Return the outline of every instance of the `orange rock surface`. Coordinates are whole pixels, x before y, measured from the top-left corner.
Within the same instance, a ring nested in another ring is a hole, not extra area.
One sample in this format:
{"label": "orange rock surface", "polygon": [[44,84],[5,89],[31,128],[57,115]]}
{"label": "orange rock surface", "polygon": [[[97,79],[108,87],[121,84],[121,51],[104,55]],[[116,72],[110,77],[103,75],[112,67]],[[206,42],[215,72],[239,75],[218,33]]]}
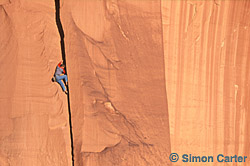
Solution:
{"label": "orange rock surface", "polygon": [[[169,159],[170,153],[215,156],[219,154],[249,156],[249,143],[250,127],[248,122],[250,97],[250,51],[249,46],[250,32],[249,28],[250,0],[216,0],[212,1],[194,0],[179,1],[169,0],[60,0],[60,18],[65,37],[61,39],[56,22],[55,5],[54,0],[0,0],[0,72],[0,166],[73,166],[72,153],[75,166],[150,166],[183,165],[250,165],[248,160],[244,163],[184,163],[180,161],[172,164]],[[69,97],[65,95],[58,84],[51,82],[57,63],[62,59],[60,40],[65,42],[65,54],[69,84]],[[69,130],[72,125],[72,136]]]}
{"label": "orange rock surface", "polygon": [[122,166],[133,165],[152,165],[167,164],[170,150],[169,141],[168,118],[164,76],[164,60],[163,51],[160,1],[137,2],[127,1],[82,1],[78,0],[73,2],[65,1],[61,9],[61,18],[65,34],[65,40],[66,56],[70,86],[70,97],[73,127],[75,161],[77,165],[118,165]]}
{"label": "orange rock surface", "polygon": [[[249,25],[250,7],[250,1],[246,0],[237,1],[233,0],[221,1],[217,0],[213,1],[195,1],[162,1],[164,34],[164,43],[166,74],[166,85],[167,89],[171,139],[171,151],[181,154],[206,155],[216,155],[220,154],[249,156],[249,124],[248,120],[249,116],[250,74],[250,49],[249,45],[250,33]],[[237,165],[249,165],[249,159],[246,163]],[[236,165],[236,163],[226,163],[230,165]],[[175,165],[182,165],[180,161]],[[195,163],[199,165],[202,163]],[[219,163],[212,163],[216,165]]]}
{"label": "orange rock surface", "polygon": [[165,72],[162,34],[161,1],[118,1],[114,0],[100,1],[61,1],[61,19],[65,37],[64,37],[69,85],[69,102],[57,83],[50,82],[57,64],[61,60],[60,39],[55,17],[55,2],[47,0],[0,0],[0,18],[1,22],[0,55],[1,82],[0,91],[1,96],[0,103],[0,115],[1,119],[0,128],[0,166],[55,166],[72,165],[71,156],[71,144],[69,126],[68,101],[70,105],[74,147],[74,164],[78,166],[91,166],[164,165],[169,165],[168,156],[170,152],[169,124],[168,117],[165,81]]}
{"label": "orange rock surface", "polygon": [[58,86],[50,81],[56,65],[61,58],[60,53],[60,41],[54,15],[54,3],[47,2],[14,0],[8,3],[1,1],[0,10],[0,17],[1,23],[0,28],[1,34],[0,43],[0,67],[1,71],[0,90],[1,97],[0,102],[0,116],[1,120],[0,127],[0,166],[17,166],[62,165],[71,165],[70,155],[70,140],[68,126],[67,101]]}

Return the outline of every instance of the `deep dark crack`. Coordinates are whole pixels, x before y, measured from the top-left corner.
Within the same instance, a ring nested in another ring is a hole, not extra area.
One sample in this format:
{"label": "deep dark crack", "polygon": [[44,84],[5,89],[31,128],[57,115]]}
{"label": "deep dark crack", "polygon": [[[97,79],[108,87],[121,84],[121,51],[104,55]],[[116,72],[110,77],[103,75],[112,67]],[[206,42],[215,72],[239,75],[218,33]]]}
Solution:
{"label": "deep dark crack", "polygon": [[[55,0],[56,16],[56,22],[58,29],[60,35],[61,41],[60,40],[61,46],[62,60],[63,60],[66,67],[65,69],[66,75],[67,73],[67,68],[66,57],[65,50],[64,37],[64,33],[60,18],[60,0]],[[71,148],[72,164],[72,166],[74,166],[74,149],[73,138],[72,121],[71,117],[70,100],[69,96],[70,90],[69,92],[69,87],[70,86],[66,85],[68,92],[67,98],[68,104],[69,123],[70,129]]]}

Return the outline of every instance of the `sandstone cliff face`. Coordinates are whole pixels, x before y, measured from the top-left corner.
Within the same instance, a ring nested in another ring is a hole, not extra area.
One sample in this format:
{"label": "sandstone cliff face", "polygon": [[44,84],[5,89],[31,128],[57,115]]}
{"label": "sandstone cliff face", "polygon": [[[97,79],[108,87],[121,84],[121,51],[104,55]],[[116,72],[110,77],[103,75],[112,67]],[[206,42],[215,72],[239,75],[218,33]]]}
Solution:
{"label": "sandstone cliff face", "polygon": [[0,29],[1,33],[0,44],[1,65],[0,66],[1,71],[0,90],[1,97],[0,102],[0,115],[1,119],[0,126],[0,166],[35,165],[70,165],[70,142],[67,124],[67,102],[58,85],[52,84],[51,77],[54,72],[55,66],[61,58],[60,53],[60,41],[54,15],[54,3],[49,1],[42,3],[38,1],[31,1],[13,0],[11,3],[1,2],[0,11],[0,18],[1,22]]}
{"label": "sandstone cliff face", "polygon": [[2,72],[0,82],[0,115],[1,119],[0,128],[0,166],[16,165],[21,166],[72,165],[71,156],[71,144],[68,120],[68,102],[70,102],[72,117],[73,142],[75,165],[101,166],[154,165],[167,165],[170,148],[169,128],[164,73],[164,60],[162,34],[161,11],[160,1],[117,1],[113,0],[93,1],[76,0],[72,1],[61,1],[61,19],[65,36],[65,42],[67,69],[69,80],[70,100],[63,94],[58,84],[50,82],[56,65],[61,58],[60,39],[55,20],[55,2],[50,0],[0,0],[0,31],[2,32],[0,40],[0,68]]}
{"label": "sandstone cliff face", "polygon": [[164,43],[166,74],[166,83],[168,98],[168,103],[170,120],[171,148],[172,152],[184,153],[196,155],[216,155],[220,153],[231,155],[249,155],[249,122],[250,68],[250,49],[249,45],[250,33],[249,25],[250,7],[250,1],[245,0],[239,1],[219,1],[162,1],[164,32]]}
{"label": "sandstone cliff face", "polygon": [[170,151],[166,95],[164,77],[164,62],[162,38],[161,15],[160,1],[84,1],[78,0],[73,3],[68,1],[64,1],[61,11],[61,18],[65,34],[65,40],[66,56],[70,86],[70,97],[73,127],[75,162],[76,165],[125,165],[166,165],[168,160],[168,155]]}
{"label": "sandstone cliff face", "polygon": [[[73,135],[74,164],[78,166],[128,166],[132,165],[153,166],[169,165],[170,141],[171,135],[171,151],[181,154],[206,155],[215,155],[220,154],[249,156],[249,120],[250,87],[249,28],[250,2],[246,0],[236,1],[232,0],[222,1],[177,1],[159,0],[147,1],[131,0],[61,1],[61,19],[65,37],[64,39],[70,92],[69,99],[63,94],[58,84],[50,82],[55,68],[61,57],[60,38],[55,20],[55,2],[50,0],[0,0],[0,69],[1,73],[0,82],[0,166],[17,166],[72,165],[69,125],[68,103],[70,103],[71,118]],[[175,165],[184,165],[180,161]]]}

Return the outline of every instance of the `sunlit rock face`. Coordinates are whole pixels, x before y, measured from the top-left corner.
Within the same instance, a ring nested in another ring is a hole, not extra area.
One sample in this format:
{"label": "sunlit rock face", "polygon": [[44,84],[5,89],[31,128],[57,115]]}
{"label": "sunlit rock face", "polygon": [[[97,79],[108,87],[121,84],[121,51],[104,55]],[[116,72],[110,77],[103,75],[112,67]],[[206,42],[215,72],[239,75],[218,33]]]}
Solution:
{"label": "sunlit rock face", "polygon": [[1,19],[0,30],[1,34],[0,41],[0,68],[1,72],[0,87],[0,96],[1,94],[0,104],[0,166],[39,166],[50,165],[54,166],[63,165],[70,165],[71,161],[70,156],[70,143],[67,124],[67,104],[65,96],[62,94],[59,86],[51,82],[51,78],[54,72],[55,66],[61,58],[60,45],[60,40],[55,22],[54,9],[54,2],[46,1],[41,2],[33,1],[12,0],[10,1],[0,1],[0,21]]}
{"label": "sunlit rock face", "polygon": [[68,121],[68,101],[70,105],[72,115],[74,159],[77,166],[126,166],[130,165],[143,166],[169,165],[170,141],[165,78],[165,73],[162,31],[161,0],[148,1],[84,0],[61,1],[61,19],[65,35],[65,42],[67,66],[69,81],[70,101],[62,92],[58,84],[50,82],[58,61],[62,59],[60,47],[60,38],[56,24],[55,13],[55,2],[51,0],[0,0],[0,68],[1,72],[0,83],[0,166],[65,166],[72,165],[71,156],[71,144]]}
{"label": "sunlit rock face", "polygon": [[[238,155],[249,156],[249,125],[250,81],[249,33],[250,1],[246,0],[183,1],[169,0],[122,0],[83,0],[61,1],[61,19],[63,26],[70,94],[68,99],[62,92],[58,84],[50,82],[56,65],[61,60],[60,39],[55,20],[55,2],[51,0],[0,0],[0,76],[0,166],[45,166],[72,165],[71,156],[71,144],[68,121],[68,101],[70,105],[72,115],[74,159],[77,166],[131,166],[155,166],[170,165],[168,158],[170,151],[181,154],[206,155]],[[249,165],[248,159],[246,163],[236,165]],[[214,166],[219,163],[209,163]],[[176,165],[184,165],[177,162]]]}
{"label": "sunlit rock face", "polygon": [[216,155],[220,153],[232,155],[249,155],[249,111],[250,91],[249,87],[250,83],[250,49],[249,45],[250,33],[249,21],[250,13],[250,1],[246,0],[236,1],[232,0],[222,1],[217,0],[213,1],[166,1],[162,1],[164,33],[164,42],[166,77],[166,83],[170,121],[171,145],[171,150],[182,154],[184,153],[198,155]]}
{"label": "sunlit rock face", "polygon": [[85,1],[78,0],[74,1],[64,1],[61,10],[61,19],[64,29],[67,66],[68,70],[70,94],[70,100],[72,116],[74,145],[75,161],[75,165],[88,165],[94,166],[103,165],[107,166],[148,165],[167,165],[169,161],[167,156],[170,152],[170,147],[167,104],[164,75],[164,57],[163,50],[160,1],[118,1],[114,0],[104,1]]}

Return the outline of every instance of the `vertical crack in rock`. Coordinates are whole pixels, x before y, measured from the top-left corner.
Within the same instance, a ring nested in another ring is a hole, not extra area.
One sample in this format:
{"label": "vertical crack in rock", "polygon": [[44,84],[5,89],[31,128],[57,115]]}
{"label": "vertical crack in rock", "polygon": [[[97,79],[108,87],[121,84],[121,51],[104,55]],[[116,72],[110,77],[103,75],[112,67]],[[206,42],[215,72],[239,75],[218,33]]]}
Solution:
{"label": "vertical crack in rock", "polygon": [[[67,67],[65,53],[64,35],[64,33],[60,18],[60,0],[55,0],[56,16],[56,22],[60,36],[61,40],[60,42],[61,44],[61,48],[62,58],[66,67],[65,66],[66,75],[67,73]],[[67,98],[68,104],[69,123],[70,129],[71,148],[72,162],[72,166],[74,166],[74,152],[73,135],[72,126],[71,113],[70,104],[69,93],[70,93],[68,85],[66,85],[68,92]]]}

